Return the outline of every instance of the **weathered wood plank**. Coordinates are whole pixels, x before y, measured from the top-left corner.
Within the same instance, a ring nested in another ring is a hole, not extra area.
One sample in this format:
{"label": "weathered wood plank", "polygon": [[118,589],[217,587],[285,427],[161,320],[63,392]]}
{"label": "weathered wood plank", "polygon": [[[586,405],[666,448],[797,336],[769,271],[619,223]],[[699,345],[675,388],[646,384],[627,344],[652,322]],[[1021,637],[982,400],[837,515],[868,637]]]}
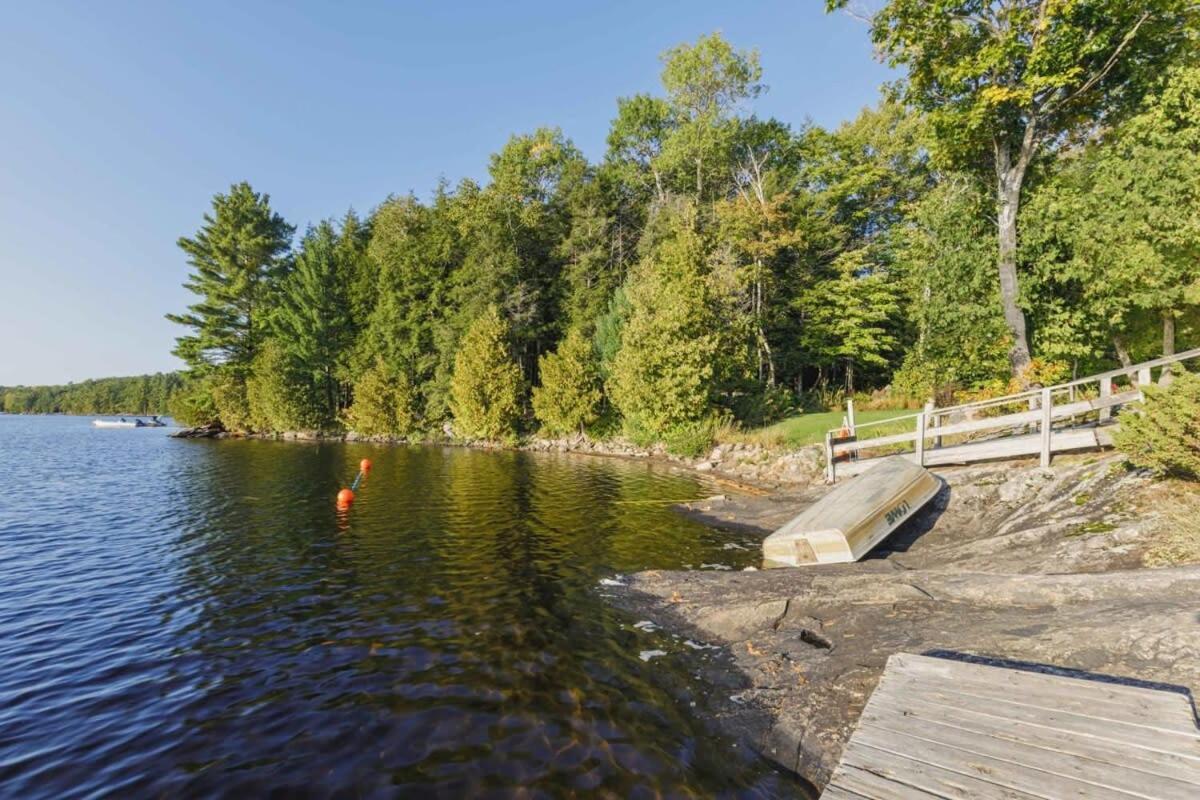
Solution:
{"label": "weathered wood plank", "polygon": [[891,658],[832,777],[829,797],[898,798],[1002,798],[1006,800],[1085,798],[1104,800],[1191,800],[1200,797],[1200,736],[1189,696],[1182,693],[901,653]]}
{"label": "weathered wood plank", "polygon": [[900,791],[908,791],[907,800],[928,800],[932,798],[966,798],[982,800],[1048,800],[1045,794],[1026,792],[995,782],[989,775],[963,772],[928,763],[888,750],[856,745],[853,750],[847,749],[829,787],[848,788],[875,800],[889,800],[894,797],[905,797]]}
{"label": "weathered wood plank", "polygon": [[[1108,740],[1104,742],[1104,753],[1096,757],[1086,757],[1054,747],[1044,747],[1025,738],[996,737],[992,730],[978,725],[966,729],[941,720],[931,720],[910,714],[897,713],[896,708],[883,707],[864,715],[860,729],[870,734],[862,740],[868,744],[875,735],[881,743],[900,737],[909,737],[960,751],[962,759],[983,756],[1018,765],[1021,769],[1038,770],[1051,774],[1098,785],[1137,796],[1147,784],[1154,785],[1157,800],[1194,800],[1200,793],[1200,782],[1162,774],[1131,769],[1123,742]],[[1200,768],[1193,768],[1193,779]]]}
{"label": "weathered wood plank", "polygon": [[[921,696],[923,700],[953,707],[988,707],[996,714],[1000,714],[1021,724],[1042,726],[1087,736],[1103,737],[1127,741],[1136,741],[1140,747],[1187,755],[1195,755],[1195,739],[1183,731],[1157,728],[1150,725],[1129,723],[1092,716],[1086,713],[1047,709],[1041,706],[1020,703],[1012,699],[1000,701],[992,697],[981,697],[968,693],[958,692],[951,688],[923,689]],[[903,692],[912,690],[902,683],[896,690]]]}
{"label": "weathered wood plank", "polygon": [[[1085,775],[1081,770],[1074,774],[1066,774],[1056,771],[1063,765],[1046,763],[1041,759],[1032,764],[1019,760],[1030,754],[1019,752],[997,755],[952,745],[895,730],[882,730],[872,726],[863,726],[856,733],[857,744],[852,746],[855,754],[868,748],[888,751],[933,766],[982,778],[1015,790],[1051,798],[1087,798],[1091,800],[1166,800],[1160,796],[1107,785],[1108,775]],[[852,762],[854,766],[865,767],[863,763]]]}
{"label": "weathered wood plank", "polygon": [[[1031,696],[1044,698],[1058,708],[1057,701],[1068,689],[1073,696],[1105,703],[1132,703],[1140,707],[1152,708],[1157,713],[1167,715],[1172,726],[1200,737],[1200,730],[1195,730],[1192,706],[1189,697],[1182,692],[1164,691],[1149,691],[1145,688],[1122,683],[1059,675],[1029,670],[1003,668],[954,659],[917,656],[910,654],[898,654],[894,657],[897,668],[889,672],[889,679],[903,676],[932,678],[931,686],[951,680],[955,686],[1007,687],[1024,702]],[[1138,713],[1128,721],[1136,722],[1145,718]]]}
{"label": "weathered wood plank", "polygon": [[919,695],[896,697],[888,694],[887,699],[864,713],[864,720],[888,715],[906,720],[919,720],[977,731],[998,740],[1021,742],[1049,750],[1057,750],[1084,760],[1106,762],[1111,758],[1115,749],[1119,749],[1124,766],[1133,772],[1165,776],[1191,785],[1190,793],[1200,797],[1200,757],[1147,748],[1129,739],[1115,738],[1111,730],[1103,727],[1095,734],[1082,734],[1047,725],[1025,722],[1006,717],[1000,712],[992,714],[965,706],[955,706],[931,702]]}

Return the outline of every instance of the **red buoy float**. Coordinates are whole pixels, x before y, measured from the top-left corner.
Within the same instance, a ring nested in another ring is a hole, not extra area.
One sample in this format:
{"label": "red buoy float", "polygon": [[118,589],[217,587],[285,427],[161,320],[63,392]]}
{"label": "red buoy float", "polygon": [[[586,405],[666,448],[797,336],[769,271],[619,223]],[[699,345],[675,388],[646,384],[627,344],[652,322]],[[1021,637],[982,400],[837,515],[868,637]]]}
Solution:
{"label": "red buoy float", "polygon": [[360,462],[360,471],[365,473],[371,469],[372,464],[369,459],[364,458]]}
{"label": "red buoy float", "polygon": [[337,496],[337,505],[339,509],[348,509],[354,500],[354,493],[350,488],[345,488],[340,490]]}

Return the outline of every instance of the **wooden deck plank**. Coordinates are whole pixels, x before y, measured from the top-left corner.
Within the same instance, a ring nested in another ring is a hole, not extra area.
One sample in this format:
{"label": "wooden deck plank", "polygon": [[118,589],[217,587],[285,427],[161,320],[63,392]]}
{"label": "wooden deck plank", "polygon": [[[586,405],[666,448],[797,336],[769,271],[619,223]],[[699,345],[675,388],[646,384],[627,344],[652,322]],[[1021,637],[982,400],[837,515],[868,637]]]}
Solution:
{"label": "wooden deck plank", "polygon": [[899,800],[928,800],[932,797],[959,800],[1048,800],[1045,796],[1023,792],[985,780],[979,776],[964,774],[921,762],[892,752],[862,748],[849,755],[838,768],[836,789],[847,788],[867,798],[895,798]]}
{"label": "wooden deck plank", "polygon": [[[1073,753],[1010,737],[998,738],[986,730],[957,727],[940,720],[935,721],[892,713],[877,713],[864,721],[864,744],[919,740],[922,747],[936,748],[949,754],[946,758],[971,761],[981,758],[1019,768],[1022,772],[1039,771],[1047,775],[1096,786],[1137,797],[1148,783],[1155,786],[1155,800],[1193,800],[1200,795],[1200,784],[1161,774],[1143,772],[1129,768],[1125,750],[1118,742],[1108,742],[1107,753],[1096,757],[1082,757]],[[1114,763],[1114,755],[1119,752],[1120,765]]]}
{"label": "wooden deck plank", "polygon": [[1182,693],[908,654],[892,656],[830,781],[831,798],[980,798],[1009,800],[1087,798],[1102,800],[1190,800],[1200,797],[1200,739],[1190,698]]}
{"label": "wooden deck plank", "polygon": [[980,733],[1002,741],[1021,742],[1048,750],[1056,750],[1085,761],[1105,762],[1111,759],[1114,749],[1120,748],[1124,766],[1131,771],[1171,778],[1192,785],[1191,793],[1200,798],[1200,761],[1197,757],[1142,747],[1136,742],[1106,738],[1102,735],[1085,735],[1052,727],[1026,723],[972,709],[931,703],[922,697],[889,698],[885,701],[865,711],[862,719],[873,722],[892,717],[909,722],[928,722]]}
{"label": "wooden deck plank", "polygon": [[1017,705],[1058,713],[1069,713],[1123,726],[1135,726],[1200,741],[1197,737],[1181,724],[1180,720],[1191,720],[1190,706],[1185,714],[1174,713],[1155,702],[1131,700],[1123,702],[1119,700],[1104,700],[1088,694],[1076,695],[1071,692],[1075,687],[1060,689],[1056,696],[1050,688],[1016,688],[1000,683],[988,685],[979,681],[957,680],[931,686],[931,679],[896,674],[890,681],[901,691],[919,687],[923,690],[944,692],[959,697],[961,702],[969,702],[974,707],[983,707],[989,704]]}
{"label": "wooden deck plank", "polygon": [[989,708],[993,713],[1026,725],[1037,725],[1080,735],[1102,736],[1116,741],[1137,742],[1139,747],[1194,756],[1197,747],[1195,738],[1180,730],[1165,730],[1149,726],[1107,720],[1079,713],[1048,709],[1039,706],[1025,704],[1013,699],[998,701],[943,688],[925,690],[921,696],[923,700],[953,707]]}
{"label": "wooden deck plank", "polygon": [[1145,688],[1107,680],[1103,681],[1031,670],[1009,669],[981,671],[978,663],[945,658],[934,658],[901,654],[896,654],[897,668],[891,674],[928,675],[939,678],[976,683],[994,684],[999,683],[1012,687],[1015,691],[1044,690],[1060,693],[1067,686],[1074,695],[1091,697],[1103,701],[1121,699],[1155,706],[1165,713],[1178,715],[1175,721],[1183,723],[1194,722],[1190,700],[1184,692],[1149,691]]}
{"label": "wooden deck plank", "polygon": [[[1092,776],[1101,780],[1086,780],[1077,775],[1069,775],[1007,758],[998,757],[900,732],[867,726],[857,730],[854,752],[860,754],[874,750],[887,751],[914,761],[990,781],[1014,790],[1043,795],[1048,798],[1087,798],[1091,800],[1165,800],[1161,796],[1128,791],[1102,783],[1102,776]],[[863,767],[867,765],[851,760],[852,765]]]}

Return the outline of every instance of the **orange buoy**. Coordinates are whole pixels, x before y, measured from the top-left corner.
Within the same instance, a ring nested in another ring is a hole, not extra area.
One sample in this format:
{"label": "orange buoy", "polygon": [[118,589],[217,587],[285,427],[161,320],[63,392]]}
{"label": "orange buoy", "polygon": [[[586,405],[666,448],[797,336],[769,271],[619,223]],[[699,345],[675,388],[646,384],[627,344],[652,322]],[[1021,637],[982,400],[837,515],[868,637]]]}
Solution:
{"label": "orange buoy", "polygon": [[340,508],[348,508],[354,500],[354,493],[351,489],[345,488],[340,490],[337,496],[337,506]]}
{"label": "orange buoy", "polygon": [[360,471],[365,472],[369,471],[372,465],[369,459],[364,458],[360,462]]}

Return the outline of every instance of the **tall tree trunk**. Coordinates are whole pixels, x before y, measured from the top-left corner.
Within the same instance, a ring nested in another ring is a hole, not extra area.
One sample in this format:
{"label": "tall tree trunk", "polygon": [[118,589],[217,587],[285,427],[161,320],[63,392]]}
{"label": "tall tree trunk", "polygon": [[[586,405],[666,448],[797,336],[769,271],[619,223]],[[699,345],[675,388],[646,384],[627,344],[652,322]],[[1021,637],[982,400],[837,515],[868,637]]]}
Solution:
{"label": "tall tree trunk", "polygon": [[1011,171],[1006,175],[1000,177],[998,188],[999,212],[998,217],[998,269],[1001,299],[1005,321],[1012,339],[1009,355],[1012,375],[1020,379],[1031,362],[1024,314],[1018,304],[1019,290],[1016,259],[1017,243],[1017,216],[1019,208],[1020,184],[1012,179]]}
{"label": "tall tree trunk", "polygon": [[1124,339],[1120,334],[1114,334],[1112,338],[1115,350],[1122,367],[1128,368],[1132,366],[1133,362],[1127,344]]}
{"label": "tall tree trunk", "polygon": [[[1164,357],[1174,355],[1176,351],[1175,340],[1176,325],[1173,310],[1167,309],[1162,312],[1163,336],[1163,350],[1162,354]],[[1159,381],[1159,385],[1169,385],[1173,379],[1171,367],[1168,365],[1163,368]]]}
{"label": "tall tree trunk", "polygon": [[1023,148],[1015,164],[1012,158],[1012,147],[1008,142],[998,141],[995,148],[997,185],[998,269],[1001,299],[1005,321],[1012,340],[1009,355],[1012,375],[1024,384],[1024,374],[1030,363],[1030,357],[1025,316],[1018,304],[1019,292],[1017,269],[1018,217],[1022,184],[1030,152]]}

